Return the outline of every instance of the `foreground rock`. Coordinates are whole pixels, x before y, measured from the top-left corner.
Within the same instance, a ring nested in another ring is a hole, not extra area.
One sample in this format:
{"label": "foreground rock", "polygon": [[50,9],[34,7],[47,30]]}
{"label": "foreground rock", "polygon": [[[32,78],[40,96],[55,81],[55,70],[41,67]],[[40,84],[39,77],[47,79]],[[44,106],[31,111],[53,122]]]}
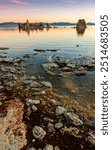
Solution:
{"label": "foreground rock", "polygon": [[[54,91],[53,85],[48,81],[43,78],[36,76],[31,77],[27,75],[24,68],[21,63],[21,58],[14,59],[14,58],[5,57],[0,55],[0,77],[1,75],[0,84],[0,136],[0,149],[3,150],[27,150],[48,150],[52,149],[57,150],[74,150],[74,148],[77,150],[85,149],[87,150],[94,149],[94,127],[89,123],[85,124],[89,120],[94,120],[94,107],[85,109],[73,100],[68,97],[57,94]],[[57,75],[68,72],[76,74],[76,71],[87,71],[88,65],[91,69],[94,66],[94,60],[89,58],[85,58],[86,62],[83,62],[86,64],[82,64],[82,58],[74,59],[74,61],[65,58],[55,57],[49,57],[43,67],[46,71],[50,71]],[[90,63],[93,66],[90,67]]]}
{"label": "foreground rock", "polygon": [[7,112],[5,116],[5,117],[0,118],[0,149],[3,150],[19,150],[24,146],[25,146],[27,142],[26,138],[26,134],[27,130],[26,125],[22,122],[24,110],[23,111],[24,106],[22,102],[18,99],[19,100],[14,99],[16,100],[12,100],[7,103],[6,104],[7,108]]}
{"label": "foreground rock", "polygon": [[34,137],[40,140],[43,140],[44,136],[45,138],[46,133],[41,127],[37,126],[35,126],[32,131]]}
{"label": "foreground rock", "polygon": [[76,58],[73,60],[68,59],[68,58],[56,56],[49,56],[46,61],[46,62],[42,64],[42,67],[44,71],[50,75],[54,76],[58,76],[65,77],[69,74],[73,74],[77,76],[87,75],[87,71],[94,71],[95,69],[95,62],[94,58],[88,57],[82,57]]}

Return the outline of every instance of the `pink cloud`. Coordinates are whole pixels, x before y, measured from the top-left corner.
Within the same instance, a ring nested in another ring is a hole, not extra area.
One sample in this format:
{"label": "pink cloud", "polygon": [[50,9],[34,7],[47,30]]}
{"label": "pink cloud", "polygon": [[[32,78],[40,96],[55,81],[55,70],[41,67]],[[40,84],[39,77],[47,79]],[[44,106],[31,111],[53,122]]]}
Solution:
{"label": "pink cloud", "polygon": [[20,0],[10,0],[10,2],[15,4],[25,6],[29,6],[30,4],[26,2],[24,2]]}

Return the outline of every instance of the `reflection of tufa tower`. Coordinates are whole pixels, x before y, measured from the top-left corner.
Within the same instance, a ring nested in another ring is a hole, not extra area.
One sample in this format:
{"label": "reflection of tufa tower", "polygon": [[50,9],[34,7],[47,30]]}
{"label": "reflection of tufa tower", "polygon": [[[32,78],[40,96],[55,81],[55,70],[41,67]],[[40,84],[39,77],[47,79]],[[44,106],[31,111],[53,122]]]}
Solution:
{"label": "reflection of tufa tower", "polygon": [[30,30],[30,26],[29,21],[27,18],[26,25],[26,30]]}

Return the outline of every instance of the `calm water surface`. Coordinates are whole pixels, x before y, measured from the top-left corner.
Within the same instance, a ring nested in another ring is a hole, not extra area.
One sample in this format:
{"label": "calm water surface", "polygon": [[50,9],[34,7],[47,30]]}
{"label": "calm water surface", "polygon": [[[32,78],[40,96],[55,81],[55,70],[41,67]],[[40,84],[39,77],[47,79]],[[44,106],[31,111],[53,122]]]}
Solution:
{"label": "calm water surface", "polygon": [[[22,55],[26,53],[33,53],[33,51],[35,48],[48,49],[60,48],[60,50],[57,54],[68,56],[74,58],[72,57],[76,57],[79,55],[85,55],[94,57],[95,49],[94,51],[95,47],[94,41],[95,39],[94,35],[95,31],[94,26],[91,26],[86,29],[84,34],[83,35],[83,36],[77,34],[76,29],[68,27],[64,28],[65,27],[56,28],[52,28],[49,30],[44,29],[43,31],[37,30],[39,31],[31,31],[29,35],[28,36],[27,32],[19,32],[17,28],[0,28],[0,47],[8,47],[10,48],[8,52],[11,55],[18,56]],[[76,45],[79,45],[79,47],[76,47]]]}
{"label": "calm water surface", "polygon": [[[20,32],[19,33],[18,28],[0,28],[0,47],[9,47],[9,50],[5,51],[9,56],[17,57],[21,57],[25,55],[26,54],[35,54],[34,49],[40,48],[41,49],[57,49],[59,48],[60,50],[56,52],[42,52],[37,54],[30,58],[26,58],[26,68],[28,75],[40,75],[44,76],[47,80],[51,82],[57,91],[61,92],[62,95],[63,94],[68,94],[76,99],[84,100],[88,102],[89,101],[94,103],[94,93],[91,91],[94,90],[95,77],[94,72],[90,72],[85,76],[78,77],[74,76],[70,76],[66,79],[67,78],[59,78],[55,77],[49,76],[42,70],[41,65],[46,59],[49,55],[65,56],[72,59],[79,56],[79,55],[84,56],[88,56],[95,57],[95,37],[94,32],[95,34],[95,30],[94,26],[91,26],[86,29],[84,34],[82,35],[78,35],[75,28],[67,27],[52,28],[49,30],[44,29],[43,31],[37,30],[39,31],[32,31],[28,34],[27,32]],[[79,90],[78,96],[77,94],[72,94],[71,91],[75,90],[77,86]],[[32,65],[29,64],[29,62],[32,62]],[[0,53],[5,52],[4,51],[0,51]],[[61,87],[61,91],[60,90]]]}

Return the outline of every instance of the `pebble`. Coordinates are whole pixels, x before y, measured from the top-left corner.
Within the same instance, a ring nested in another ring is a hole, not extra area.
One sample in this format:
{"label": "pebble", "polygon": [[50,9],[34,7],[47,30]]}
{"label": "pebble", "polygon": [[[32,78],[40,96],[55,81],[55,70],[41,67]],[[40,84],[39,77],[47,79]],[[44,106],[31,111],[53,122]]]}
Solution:
{"label": "pebble", "polygon": [[33,106],[31,107],[34,113],[35,112],[38,110],[36,106],[35,105],[31,105]]}
{"label": "pebble", "polygon": [[69,124],[78,125],[82,125],[83,123],[79,118],[79,116],[73,113],[69,112],[65,114],[65,116],[67,120],[67,121]]}
{"label": "pebble", "polygon": [[52,88],[52,84],[51,83],[46,81],[42,81],[41,84],[45,86],[45,87]]}
{"label": "pebble", "polygon": [[55,145],[54,150],[60,150],[60,149],[57,145],[56,147]]}
{"label": "pebble", "polygon": [[55,128],[58,129],[62,128],[63,127],[63,123],[61,122],[59,122],[55,124]]}
{"label": "pebble", "polygon": [[51,145],[46,145],[44,149],[42,150],[53,150],[53,146]]}
{"label": "pebble", "polygon": [[48,123],[47,129],[48,127],[48,132],[52,133],[55,132],[54,125],[52,123]]}
{"label": "pebble", "polygon": [[60,106],[58,106],[57,105],[56,110],[55,112],[57,116],[62,115],[66,112],[66,109]]}
{"label": "pebble", "polygon": [[35,126],[32,131],[33,135],[36,139],[43,140],[44,136],[45,138],[46,132],[43,130],[44,129],[38,126]]}
{"label": "pebble", "polygon": [[25,101],[27,106],[29,106],[35,104],[35,105],[40,104],[40,100],[34,100],[26,98]]}

